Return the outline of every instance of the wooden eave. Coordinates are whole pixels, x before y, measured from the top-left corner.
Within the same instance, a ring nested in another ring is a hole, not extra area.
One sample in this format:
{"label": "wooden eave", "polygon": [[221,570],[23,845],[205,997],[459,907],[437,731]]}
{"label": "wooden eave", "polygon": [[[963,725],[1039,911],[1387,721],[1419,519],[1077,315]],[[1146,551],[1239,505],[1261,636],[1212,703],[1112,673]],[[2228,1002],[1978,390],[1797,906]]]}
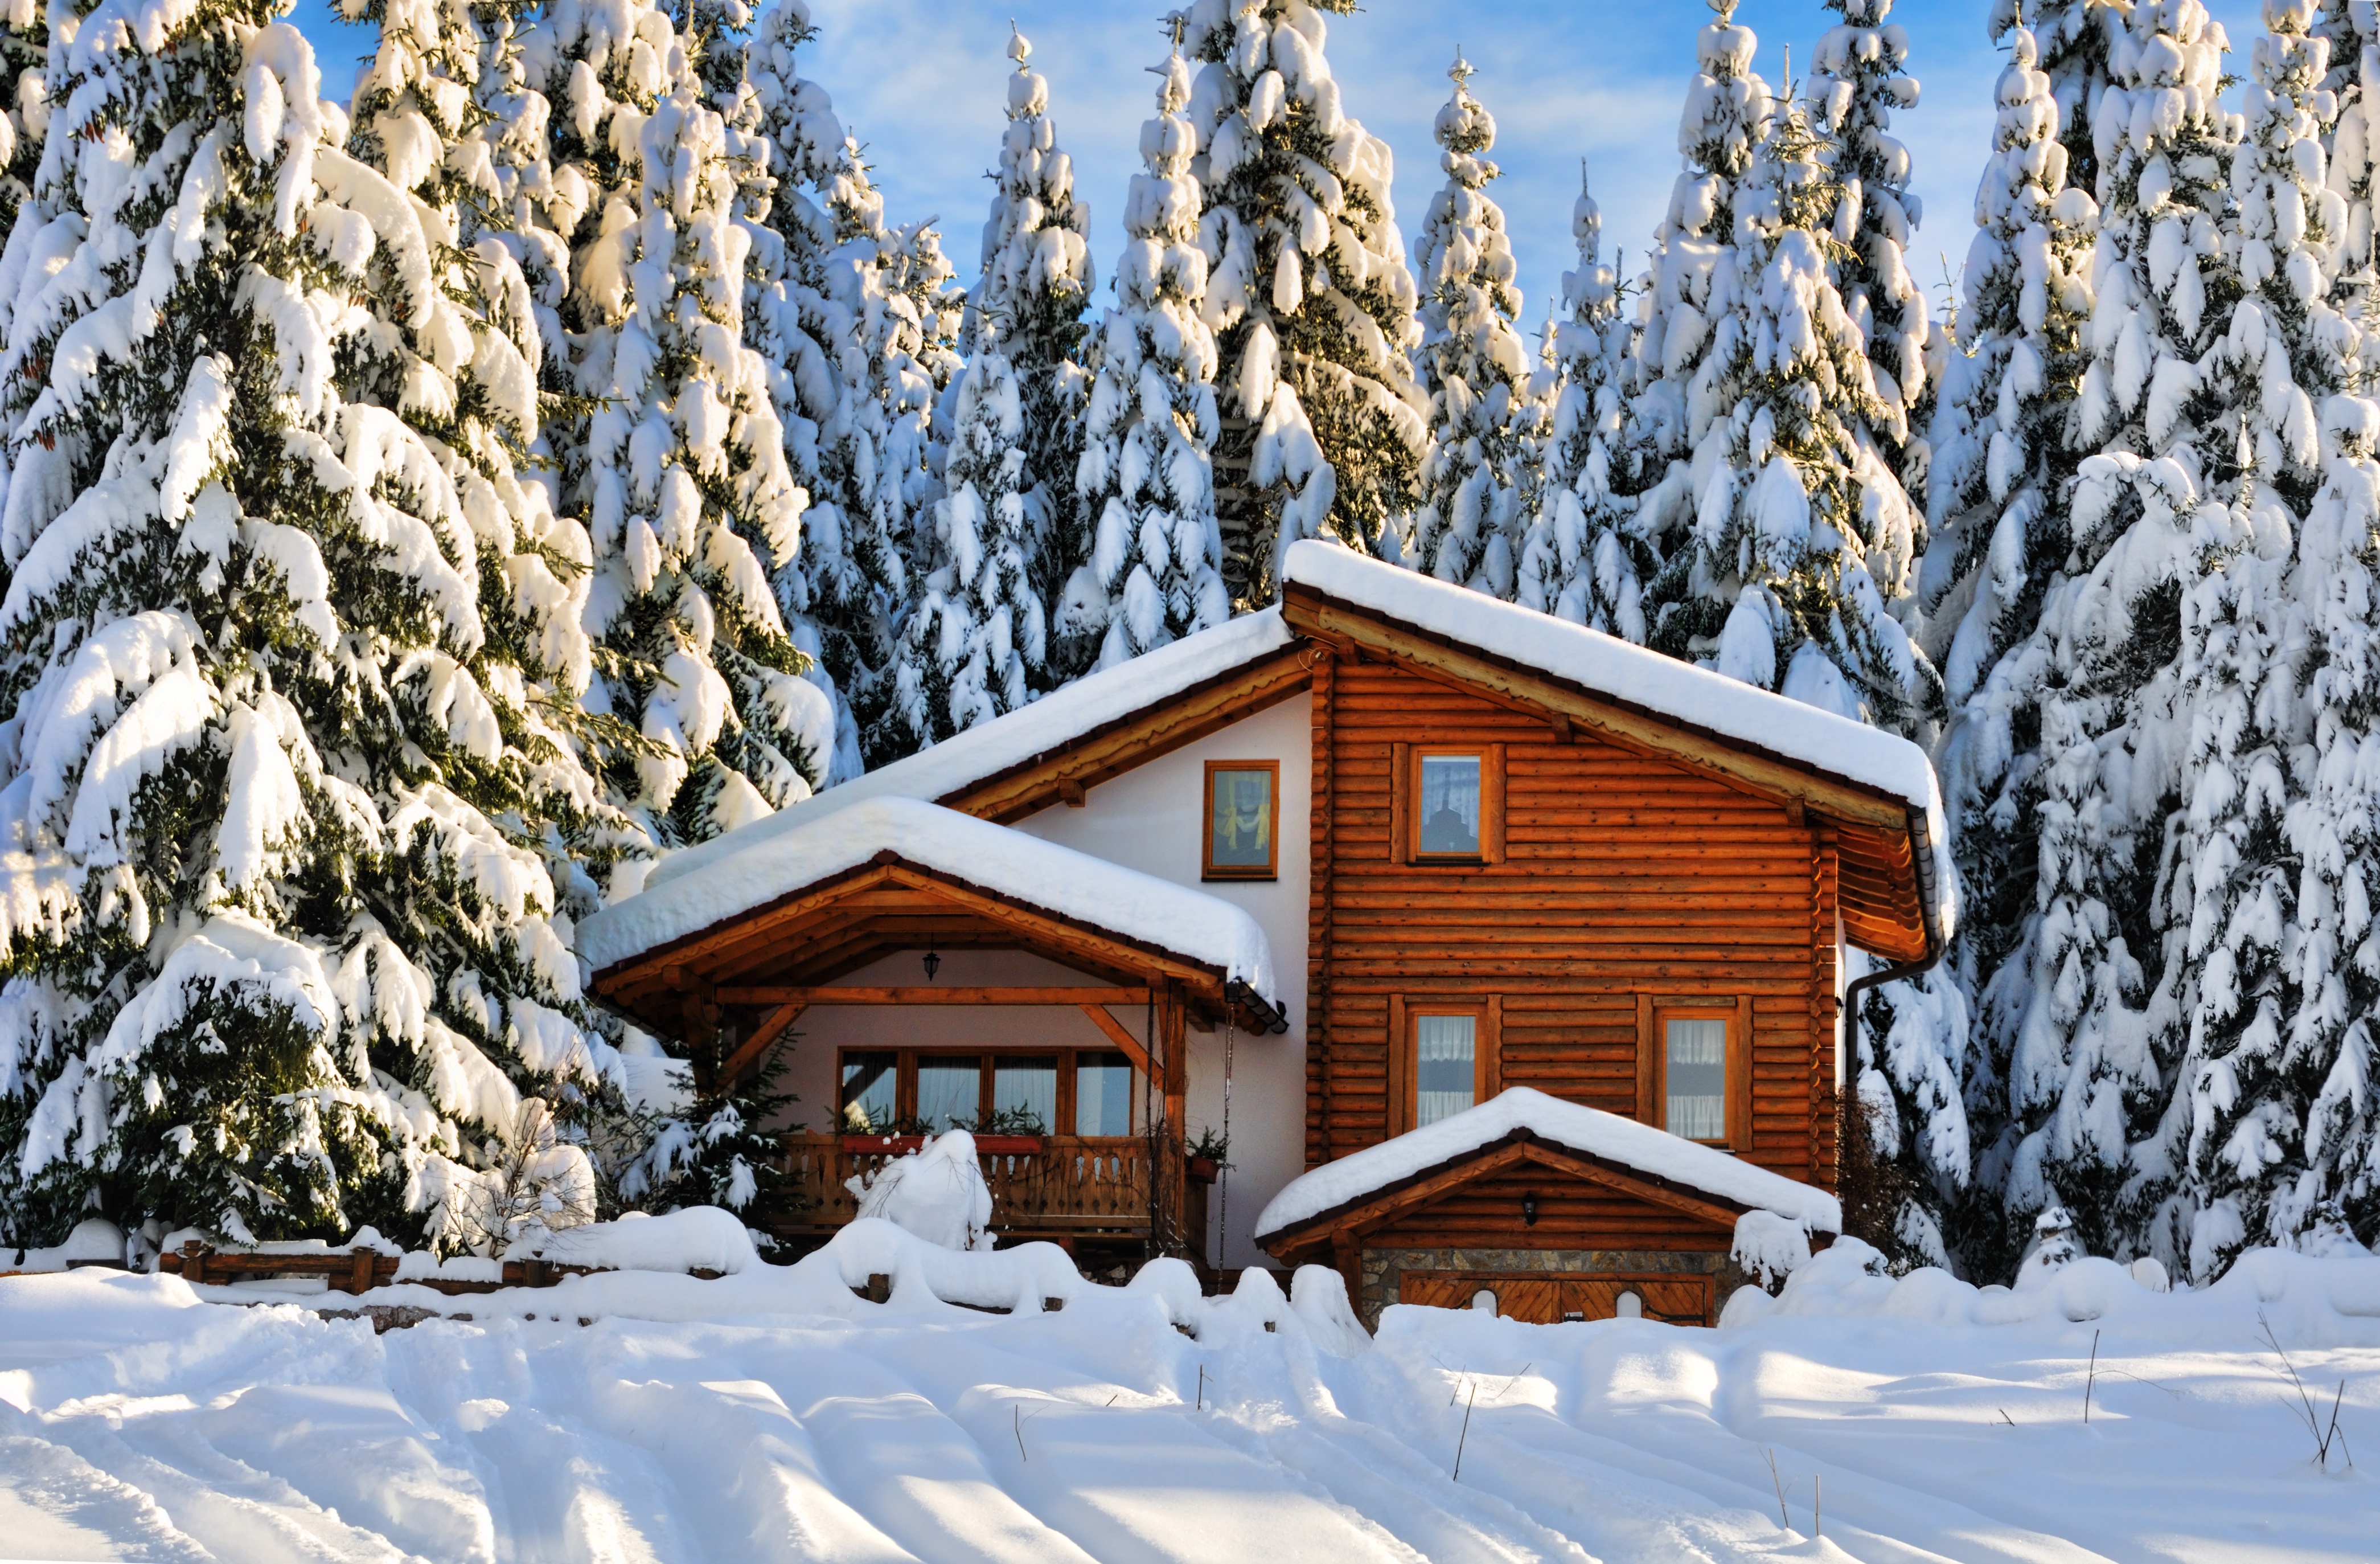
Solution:
{"label": "wooden eave", "polygon": [[1638,706],[1328,595],[1293,580],[1284,587],[1282,608],[1286,622],[1307,636],[1342,651],[1406,666],[1418,675],[1545,721],[1558,732],[1584,729],[1621,749],[1682,764],[1807,818],[1817,815],[1836,826],[1843,930],[1850,942],[1896,962],[1920,959],[1929,952],[1927,923],[1912,844],[1912,810],[1907,800],[1752,745]]}
{"label": "wooden eave", "polygon": [[1121,987],[1151,988],[1175,984],[1195,1011],[1219,1022],[1231,1006],[1239,1023],[1256,1031],[1260,1017],[1230,996],[1223,969],[903,859],[888,849],[859,864],[599,972],[590,984],[595,997],[660,1032],[674,1032],[688,999],[765,1008],[779,1003],[775,989],[816,989],[887,955],[917,949],[996,948],[1026,950]]}
{"label": "wooden eave", "polygon": [[1297,1265],[1330,1252],[1335,1235],[1345,1235],[1359,1242],[1366,1237],[1453,1196],[1465,1187],[1524,1162],[1600,1186],[1730,1231],[1747,1206],[1539,1136],[1524,1127],[1354,1199],[1272,1232],[1256,1235],[1257,1244],[1285,1265]]}
{"label": "wooden eave", "polygon": [[1288,700],[1310,687],[1312,650],[1302,642],[1293,642],[1069,739],[1062,749],[1044,752],[932,800],[942,806],[999,824],[1013,824],[1062,802],[1080,803],[1089,788]]}

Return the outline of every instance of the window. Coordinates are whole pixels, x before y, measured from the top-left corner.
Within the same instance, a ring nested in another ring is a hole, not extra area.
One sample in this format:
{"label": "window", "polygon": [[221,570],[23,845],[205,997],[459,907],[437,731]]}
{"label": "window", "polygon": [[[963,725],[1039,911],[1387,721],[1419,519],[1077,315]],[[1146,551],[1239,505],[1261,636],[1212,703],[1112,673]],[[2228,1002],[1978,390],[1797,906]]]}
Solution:
{"label": "window", "polygon": [[1639,1118],[1683,1138],[1741,1151],[1750,1144],[1749,1000],[1699,996],[1670,998],[1645,996],[1639,999]]}
{"label": "window", "polygon": [[1419,1014],[1415,1017],[1416,1096],[1415,1126],[1426,1126],[1476,1105],[1477,1018],[1469,1013],[1455,1015]]}
{"label": "window", "polygon": [[1206,764],[1207,821],[1201,876],[1208,880],[1278,878],[1279,767],[1278,761],[1210,761]]}
{"label": "window", "polygon": [[1499,1090],[1498,1050],[1501,1008],[1499,996],[1448,998],[1394,996],[1390,1000],[1390,1034],[1398,1045],[1390,1049],[1389,1090],[1391,1107],[1390,1133],[1400,1133],[1451,1117],[1490,1098]]}
{"label": "window", "polygon": [[1142,1076],[1128,1056],[1119,1051],[1085,1048],[1017,1054],[914,1049],[844,1052],[841,1057],[841,1133],[939,1133],[956,1126],[978,1133],[1120,1136],[1136,1134],[1141,1120]]}
{"label": "window", "polygon": [[1439,747],[1398,743],[1391,746],[1390,848],[1393,861],[1421,864],[1475,865],[1500,863],[1504,856],[1503,807],[1504,767],[1502,746]]}

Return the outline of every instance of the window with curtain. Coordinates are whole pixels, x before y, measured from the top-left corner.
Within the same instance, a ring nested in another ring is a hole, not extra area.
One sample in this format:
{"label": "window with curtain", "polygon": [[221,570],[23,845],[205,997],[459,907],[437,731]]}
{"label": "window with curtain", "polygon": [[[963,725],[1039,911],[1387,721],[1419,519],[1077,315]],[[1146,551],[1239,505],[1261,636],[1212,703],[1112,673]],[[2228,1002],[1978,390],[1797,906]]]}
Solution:
{"label": "window with curtain", "polygon": [[1477,755],[1424,755],[1420,758],[1417,811],[1419,853],[1424,855],[1476,856],[1481,852],[1481,758]]}
{"label": "window with curtain", "polygon": [[1728,1139],[1726,1118],[1726,1065],[1728,1022],[1722,1019],[1670,1018],[1665,1022],[1666,1128],[1674,1134],[1695,1141],[1722,1142]]}
{"label": "window with curtain", "polygon": [[1475,1106],[1476,1018],[1472,1015],[1424,1015],[1415,1017],[1415,1127],[1427,1125]]}
{"label": "window with curtain", "polygon": [[1082,1136],[1124,1136],[1136,1132],[1135,1113],[1139,1094],[1135,1072],[1127,1055],[1121,1053],[1084,1053],[1075,1054],[1075,1134]]}
{"label": "window with curtain", "polygon": [[1045,1134],[1051,1132],[1057,1119],[1058,1064],[1055,1056],[1018,1057],[1006,1056],[994,1061],[992,1109],[1001,1133]]}
{"label": "window with curtain", "polygon": [[940,1133],[954,1126],[973,1127],[979,1116],[982,1061],[975,1056],[947,1057],[922,1055],[917,1068],[917,1117],[930,1132]]}
{"label": "window with curtain", "polygon": [[843,1057],[840,1105],[844,1131],[864,1134],[890,1131],[897,1114],[898,1055],[887,1053],[847,1053]]}

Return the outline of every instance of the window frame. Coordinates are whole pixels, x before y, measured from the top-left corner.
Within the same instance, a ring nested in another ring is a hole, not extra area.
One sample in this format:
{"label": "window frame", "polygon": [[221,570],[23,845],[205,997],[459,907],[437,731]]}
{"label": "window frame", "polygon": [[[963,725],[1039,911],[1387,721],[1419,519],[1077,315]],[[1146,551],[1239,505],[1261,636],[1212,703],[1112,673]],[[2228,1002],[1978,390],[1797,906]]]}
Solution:
{"label": "window frame", "polygon": [[1752,1147],[1752,1110],[1751,1002],[1748,996],[1725,995],[1639,995],[1638,999],[1638,1047],[1637,1117],[1640,1121],[1667,1131],[1667,1021],[1670,1020],[1721,1020],[1727,1023],[1723,1097],[1727,1133],[1723,1139],[1693,1142],[1739,1154]]}
{"label": "window frame", "polygon": [[[894,1056],[894,1122],[914,1121],[918,1108],[918,1066],[922,1060],[976,1060],[978,1069],[978,1123],[990,1112],[995,1099],[997,1068],[1002,1059],[1056,1060],[1055,1123],[1043,1132],[1047,1139],[1135,1139],[1142,1131],[1131,1131],[1123,1137],[1080,1137],[1073,1128],[1078,1121],[1078,1062],[1083,1056],[1115,1056],[1129,1060],[1129,1056],[1111,1043],[1099,1045],[1057,1045],[1038,1047],[888,1047],[856,1045],[837,1046],[833,1077],[838,1099],[832,1120],[834,1134],[856,1133],[844,1127],[841,1095],[846,1059],[855,1056]],[[1131,1114],[1138,1115],[1139,1087],[1135,1085]],[[1141,1074],[1137,1066],[1130,1066],[1136,1083]]]}
{"label": "window frame", "polygon": [[1390,1035],[1394,1041],[1389,1050],[1389,1135],[1406,1133],[1418,1127],[1418,1020],[1424,1017],[1469,1016],[1474,1020],[1474,1106],[1490,1101],[1500,1089],[1501,996],[1396,996],[1390,998]]}
{"label": "window frame", "polygon": [[[1391,744],[1390,861],[1420,869],[1472,869],[1500,864],[1505,860],[1505,746],[1500,742],[1398,742]],[[1421,852],[1421,771],[1424,759],[1476,758],[1480,767],[1479,851],[1472,855]]]}
{"label": "window frame", "polygon": [[[1203,764],[1201,833],[1201,881],[1273,881],[1279,879],[1281,805],[1281,763],[1278,759],[1209,760]],[[1217,864],[1214,859],[1215,833],[1216,777],[1222,772],[1261,772],[1269,774],[1269,802],[1268,861],[1260,868],[1254,865]]]}

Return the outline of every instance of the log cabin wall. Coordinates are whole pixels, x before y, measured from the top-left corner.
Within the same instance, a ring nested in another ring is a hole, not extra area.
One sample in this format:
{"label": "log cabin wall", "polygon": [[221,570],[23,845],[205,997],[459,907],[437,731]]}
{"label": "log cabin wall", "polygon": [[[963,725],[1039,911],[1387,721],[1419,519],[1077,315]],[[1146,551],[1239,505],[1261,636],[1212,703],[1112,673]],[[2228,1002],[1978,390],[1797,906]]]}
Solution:
{"label": "log cabin wall", "polygon": [[[1320,864],[1311,881],[1307,1167],[1357,1151],[1407,1127],[1390,1105],[1409,1090],[1405,1015],[1418,1003],[1475,1005],[1480,1019],[1481,1096],[1519,1084],[1618,1114],[1659,1122],[1651,1096],[1652,1007],[1698,1000],[1731,1007],[1730,1041],[1750,1057],[1732,1091],[1748,1121],[1734,1148],[1748,1160],[1788,1176],[1833,1187],[1835,859],[1825,825],[1675,761],[1645,756],[1389,664],[1339,653],[1314,680],[1313,837]],[[1459,866],[1406,862],[1391,844],[1408,825],[1391,775],[1415,748],[1443,745],[1489,750],[1501,775],[1500,844],[1488,843],[1488,863]]]}

